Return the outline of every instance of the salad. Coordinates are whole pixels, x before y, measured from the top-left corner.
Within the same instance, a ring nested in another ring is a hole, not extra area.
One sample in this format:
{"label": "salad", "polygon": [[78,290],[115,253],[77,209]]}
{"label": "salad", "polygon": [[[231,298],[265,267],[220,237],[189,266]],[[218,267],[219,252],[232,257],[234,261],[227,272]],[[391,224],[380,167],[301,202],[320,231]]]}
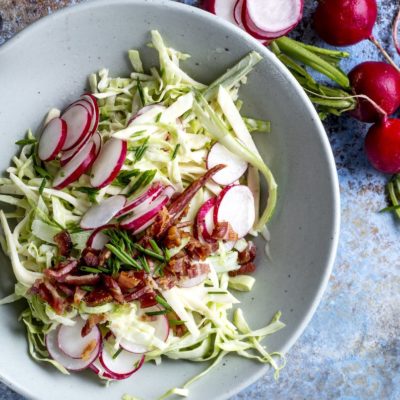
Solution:
{"label": "salad", "polygon": [[[277,187],[272,174],[258,152],[250,131],[269,132],[269,122],[241,116],[238,91],[252,69],[261,59],[259,53],[251,52],[209,86],[197,82],[180,68],[180,62],[190,56],[166,46],[158,31],[151,31],[151,46],[158,52],[160,67],[145,72],[137,49],[128,52],[134,70],[129,77],[112,78],[105,68],[89,77],[91,92],[84,94],[64,110],[50,109],[38,140],[29,130],[26,138],[16,142],[21,147],[19,155],[14,157],[5,177],[0,178],[0,202],[8,204],[0,213],[2,249],[10,258],[16,281],[14,293],[2,300],[2,305],[23,298],[29,305],[20,317],[26,328],[30,354],[35,360],[50,363],[64,374],[89,368],[106,382],[129,378],[147,362],[161,363],[164,357],[211,363],[204,372],[179,388],[173,389],[162,397],[172,394],[187,395],[189,384],[211,370],[228,352],[271,365],[278,374],[283,365],[281,354],[268,352],[261,343],[262,339],[284,327],[279,311],[267,326],[253,330],[248,326],[234,291],[250,291],[256,281],[250,274],[255,270],[256,247],[248,237],[261,233],[267,235],[266,225],[274,211]],[[264,208],[260,208],[260,174],[265,178],[269,189]]]}

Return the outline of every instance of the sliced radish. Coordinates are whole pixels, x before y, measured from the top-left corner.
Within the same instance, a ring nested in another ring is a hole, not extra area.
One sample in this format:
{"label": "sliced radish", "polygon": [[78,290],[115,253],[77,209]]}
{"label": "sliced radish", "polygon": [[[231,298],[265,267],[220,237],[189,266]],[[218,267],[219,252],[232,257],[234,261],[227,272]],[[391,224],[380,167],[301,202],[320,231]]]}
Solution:
{"label": "sliced radish", "polygon": [[95,145],[96,157],[97,157],[101,150],[102,146],[102,138],[99,132],[96,131],[93,135],[91,140],[93,141]]}
{"label": "sliced radish", "polygon": [[67,135],[67,124],[63,119],[59,118],[54,118],[46,125],[41,135],[38,147],[38,155],[41,160],[45,161],[49,161],[54,159],[61,150],[65,142]]}
{"label": "sliced radish", "polygon": [[148,198],[131,210],[131,212],[137,215],[152,208],[157,200],[159,198],[164,196],[168,197],[168,201],[175,192],[174,188],[171,186],[167,186],[162,189],[159,193],[155,195],[150,198]]}
{"label": "sliced radish", "polygon": [[52,330],[47,334],[45,339],[46,343],[46,347],[52,359],[58,362],[67,369],[77,371],[82,370],[90,366],[93,362],[98,356],[100,352],[101,346],[99,341],[97,346],[87,359],[84,360],[70,357],[63,353],[61,349],[58,346],[58,334],[57,330]]}
{"label": "sliced radish", "polygon": [[126,217],[121,221],[120,226],[125,229],[132,231],[132,234],[136,234],[141,232],[153,223],[156,216],[169,201],[169,196],[160,196],[150,204],[149,209],[144,210],[138,214],[131,214]]}
{"label": "sliced radish", "polygon": [[85,94],[81,96],[81,100],[82,99],[90,103],[92,107],[93,111],[92,119],[90,127],[90,133],[93,134],[97,130],[99,122],[99,109],[98,105],[97,100],[92,94],[88,93]]}
{"label": "sliced radish", "polygon": [[163,192],[164,186],[159,182],[154,182],[138,194],[136,194],[128,198],[125,206],[116,216],[120,216],[125,215],[141,204],[145,201],[150,199],[151,202],[152,200]]}
{"label": "sliced radish", "polygon": [[111,374],[106,371],[100,362],[99,358],[97,358],[89,367],[95,374],[103,378],[111,379],[115,379],[115,377]]}
{"label": "sliced radish", "polygon": [[89,131],[91,120],[91,116],[87,108],[81,104],[76,104],[69,108],[63,113],[61,117],[67,124],[67,137],[63,146],[62,150],[68,150],[76,146],[79,142],[85,138]]}
{"label": "sliced radish", "polygon": [[106,224],[124,207],[126,202],[126,198],[122,195],[116,195],[108,198],[104,200],[100,203],[91,207],[84,215],[81,220],[80,225],[82,229],[95,229],[101,227]]}
{"label": "sliced radish", "polygon": [[88,170],[93,163],[95,159],[95,146],[93,142],[89,141],[79,150],[71,160],[62,167],[60,169],[58,173],[53,182],[53,186],[57,189],[61,189],[67,186],[76,180]]}
{"label": "sliced radish", "polygon": [[114,379],[121,380],[125,379],[129,377],[134,373],[140,369],[144,362],[144,356],[140,354],[136,354],[123,350],[114,359],[113,354],[109,353],[104,346],[100,354],[99,359],[102,366],[108,374],[114,377]]}
{"label": "sliced radish", "polygon": [[[168,338],[170,330],[168,319],[165,315],[157,315],[149,317],[145,313],[151,312],[155,312],[163,310],[163,308],[157,305],[156,306],[148,307],[144,309],[140,308],[137,313],[139,318],[146,318],[146,323],[153,327],[155,330],[155,337],[165,342]],[[140,354],[152,350],[143,345],[135,343],[124,339],[120,340],[120,346],[128,352],[136,353]]]}
{"label": "sliced radish", "polygon": [[95,229],[88,239],[86,245],[91,248],[97,250],[102,250],[109,241],[109,237],[103,232],[104,230],[109,229],[115,227],[115,225],[111,224],[97,228],[96,231]]}
{"label": "sliced radish", "polygon": [[214,174],[212,179],[218,184],[223,185],[227,185],[231,184],[241,177],[246,171],[248,166],[247,162],[243,160],[228,150],[220,143],[215,143],[210,150],[208,154],[207,161],[207,168],[210,169],[219,164],[223,164],[227,166],[215,174]]}
{"label": "sliced radish", "polygon": [[182,288],[189,288],[200,285],[202,283],[207,279],[208,274],[203,274],[192,278],[183,280],[182,281],[178,283],[178,286]]}
{"label": "sliced radish", "polygon": [[233,16],[235,23],[241,27],[243,26],[241,18],[242,8],[243,4],[243,0],[237,0],[234,6],[233,15]]}
{"label": "sliced radish", "polygon": [[212,13],[232,23],[234,23],[233,12],[235,3],[234,0],[207,0],[205,3],[205,8]]}
{"label": "sliced radish", "polygon": [[85,321],[79,317],[76,321],[75,325],[71,326],[61,325],[58,331],[58,347],[68,356],[77,359],[81,359],[83,354],[88,347],[92,342],[96,342],[96,348],[98,347],[101,340],[101,335],[100,331],[97,326],[93,327],[89,334],[84,337],[82,337],[81,333],[82,329],[85,325],[86,321]]}
{"label": "sliced radish", "polygon": [[61,156],[60,161],[61,166],[63,166],[69,162],[85,144],[90,140],[91,136],[89,133],[88,135],[74,147],[71,149],[67,151],[63,151]]}
{"label": "sliced radish", "polygon": [[238,238],[241,238],[248,234],[254,224],[255,218],[254,198],[249,188],[243,185],[233,185],[225,188],[219,195],[214,208],[214,223],[226,221],[230,224],[233,230],[238,234]]}
{"label": "sliced radish", "polygon": [[210,243],[214,243],[216,241],[210,237],[212,233],[214,228],[214,219],[213,221],[214,207],[217,199],[216,197],[212,197],[205,202],[200,208],[197,214],[196,219],[196,223],[198,239],[203,238],[206,242]]}
{"label": "sliced radish", "polygon": [[127,142],[114,138],[112,138],[105,143],[102,148],[95,162],[94,162],[92,170],[91,185],[96,188],[101,188],[106,186],[112,182],[115,179],[122,167],[126,158],[127,152]]}

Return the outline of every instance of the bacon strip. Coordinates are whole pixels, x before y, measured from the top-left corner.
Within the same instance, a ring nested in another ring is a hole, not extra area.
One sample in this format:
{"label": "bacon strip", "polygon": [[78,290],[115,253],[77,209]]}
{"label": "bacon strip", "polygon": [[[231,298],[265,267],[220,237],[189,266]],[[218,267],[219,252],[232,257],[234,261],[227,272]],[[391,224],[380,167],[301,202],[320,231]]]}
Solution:
{"label": "bacon strip", "polygon": [[73,301],[74,305],[78,306],[81,302],[82,300],[85,296],[87,292],[79,287],[80,286],[76,286],[75,289]]}
{"label": "bacon strip", "polygon": [[248,262],[250,263],[243,264],[238,270],[232,271],[229,272],[229,276],[234,276],[246,274],[249,274],[255,271],[256,269],[256,265],[252,262]]}
{"label": "bacon strip", "polygon": [[241,252],[239,252],[238,257],[238,262],[240,265],[249,263],[250,262],[254,261],[254,260],[256,256],[256,247],[254,243],[250,241],[249,241],[247,246],[246,249]]}
{"label": "bacon strip", "polygon": [[85,265],[91,267],[95,267],[99,265],[99,260],[98,251],[88,247],[83,250],[81,257],[81,262]]}
{"label": "bacon strip", "polygon": [[107,275],[103,275],[103,280],[106,287],[109,291],[113,298],[119,303],[124,303],[125,300],[123,295],[121,289],[118,284],[111,276]]}
{"label": "bacon strip", "polygon": [[103,314],[91,314],[87,320],[81,332],[81,336],[84,337],[88,335],[90,333],[94,326],[105,321],[106,319],[105,315]]}
{"label": "bacon strip", "polygon": [[219,240],[230,241],[234,241],[238,240],[238,234],[234,231],[229,222],[223,221],[222,222],[218,222],[215,226],[213,231],[211,235],[212,239]]}
{"label": "bacon strip", "polygon": [[52,285],[49,281],[45,280],[43,283],[44,287],[46,288],[49,293],[51,297],[48,302],[57,314],[62,314],[64,310],[64,300],[58,292],[56,287]]}
{"label": "bacon strip", "polygon": [[88,274],[86,275],[82,275],[78,276],[74,275],[67,275],[62,278],[61,282],[72,285],[76,286],[89,285],[93,285],[97,284],[100,280],[100,275],[96,274]]}
{"label": "bacon strip", "polygon": [[189,278],[193,278],[202,275],[207,274],[211,271],[210,270],[209,264],[205,263],[192,263],[188,269],[187,270],[187,274]]}
{"label": "bacon strip", "polygon": [[126,302],[130,302],[134,300],[136,300],[143,296],[145,294],[149,293],[153,291],[151,287],[147,286],[144,286],[144,287],[132,293],[128,294],[125,295],[124,298]]}
{"label": "bacon strip", "polygon": [[78,260],[66,260],[68,261],[59,264],[58,266],[59,268],[55,270],[56,269],[46,269],[44,272],[47,277],[52,278],[57,281],[62,281],[63,277],[68,274],[76,268],[78,264]]}
{"label": "bacon strip", "polygon": [[98,289],[91,292],[90,292],[84,297],[84,301],[86,302],[88,306],[95,306],[106,303],[111,302],[113,299],[112,295],[105,290],[103,289]]}
{"label": "bacon strip", "polygon": [[65,257],[69,256],[70,253],[73,245],[72,240],[68,232],[66,231],[61,231],[61,232],[55,235],[53,239],[56,243],[59,250],[61,256],[65,256]]}

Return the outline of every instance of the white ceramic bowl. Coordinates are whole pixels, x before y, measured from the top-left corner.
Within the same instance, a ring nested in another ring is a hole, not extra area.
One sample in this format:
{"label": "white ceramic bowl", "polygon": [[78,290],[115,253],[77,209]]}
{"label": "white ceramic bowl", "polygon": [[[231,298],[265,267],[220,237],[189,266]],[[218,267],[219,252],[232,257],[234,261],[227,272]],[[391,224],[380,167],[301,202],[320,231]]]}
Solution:
{"label": "white ceramic bowl", "polygon": [[[146,66],[156,63],[155,52],[145,46],[149,39],[149,29],[159,29],[168,44],[193,56],[183,67],[199,81],[209,82],[251,50],[256,50],[264,56],[240,93],[245,101],[243,113],[272,120],[272,134],[256,134],[256,141],[261,153],[273,170],[279,185],[278,207],[270,225],[272,261],[265,259],[259,250],[257,280],[254,292],[241,296],[245,313],[254,328],[265,325],[277,310],[281,310],[287,327],[266,342],[270,350],[287,351],[305,328],[318,304],[330,274],[336,249],[339,226],[339,200],[337,176],[330,146],[316,112],[299,85],[273,55],[249,36],[233,26],[201,10],[168,1],[117,0],[90,2],[69,8],[41,20],[19,34],[0,48],[0,170],[4,170],[17,149],[14,142],[22,137],[28,127],[37,128],[47,110],[53,106],[62,108],[77,97],[85,87],[88,74],[104,66],[109,67],[113,75],[126,73],[130,70],[126,52],[130,47],[143,49]],[[130,379],[104,388],[90,372],[63,376],[50,367],[35,362],[28,357],[24,327],[16,320],[23,304],[0,307],[0,374],[3,381],[27,397],[44,400],[98,399],[117,400],[124,393],[130,393],[144,399],[154,399],[170,387],[177,386],[206,366],[191,363],[166,361],[162,366],[147,365]],[[268,371],[264,366],[232,355],[201,381],[192,386],[191,399],[224,399],[236,393]],[[9,262],[2,256],[0,274],[0,295],[11,293],[13,280]]]}

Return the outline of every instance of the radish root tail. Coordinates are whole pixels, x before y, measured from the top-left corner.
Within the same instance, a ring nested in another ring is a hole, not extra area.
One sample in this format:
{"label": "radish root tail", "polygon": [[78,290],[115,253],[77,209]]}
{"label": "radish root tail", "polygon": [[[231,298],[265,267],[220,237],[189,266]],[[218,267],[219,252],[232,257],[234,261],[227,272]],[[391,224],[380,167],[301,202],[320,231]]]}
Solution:
{"label": "radish root tail", "polygon": [[400,43],[398,37],[398,31],[400,20],[400,7],[399,5],[399,9],[394,21],[392,29],[392,34],[394,45],[399,55],[400,53]]}
{"label": "radish root tail", "polygon": [[390,64],[400,73],[400,69],[395,63],[391,57],[386,51],[378,40],[372,35],[369,38],[370,41],[377,47],[384,57],[388,62]]}

